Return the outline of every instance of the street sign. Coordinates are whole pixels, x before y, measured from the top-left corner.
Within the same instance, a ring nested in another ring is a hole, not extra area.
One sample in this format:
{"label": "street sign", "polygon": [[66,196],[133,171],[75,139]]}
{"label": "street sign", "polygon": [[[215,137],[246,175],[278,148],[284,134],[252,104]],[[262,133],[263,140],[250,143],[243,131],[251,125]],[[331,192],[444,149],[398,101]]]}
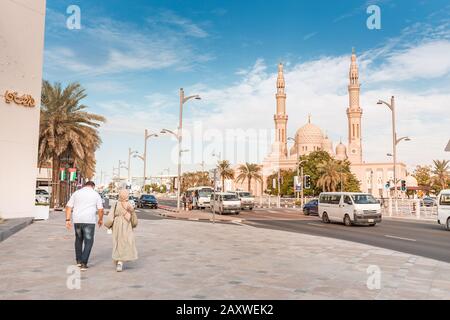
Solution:
{"label": "street sign", "polygon": [[277,187],[276,179],[274,177],[272,182],[273,184],[272,185],[273,189],[276,189]]}
{"label": "street sign", "polygon": [[300,181],[299,176],[294,176],[294,191],[296,192],[300,192],[302,188],[301,182]]}

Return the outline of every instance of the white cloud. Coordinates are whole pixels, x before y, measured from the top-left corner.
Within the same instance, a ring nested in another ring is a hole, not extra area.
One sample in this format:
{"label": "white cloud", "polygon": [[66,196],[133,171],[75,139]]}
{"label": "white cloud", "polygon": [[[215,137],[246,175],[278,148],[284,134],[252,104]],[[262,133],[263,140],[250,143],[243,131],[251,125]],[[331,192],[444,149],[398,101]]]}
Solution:
{"label": "white cloud", "polygon": [[450,41],[446,40],[435,40],[400,51],[391,53],[381,68],[377,67],[378,71],[371,72],[370,80],[375,82],[386,81],[400,81],[414,79],[427,79],[441,77],[450,73]]}

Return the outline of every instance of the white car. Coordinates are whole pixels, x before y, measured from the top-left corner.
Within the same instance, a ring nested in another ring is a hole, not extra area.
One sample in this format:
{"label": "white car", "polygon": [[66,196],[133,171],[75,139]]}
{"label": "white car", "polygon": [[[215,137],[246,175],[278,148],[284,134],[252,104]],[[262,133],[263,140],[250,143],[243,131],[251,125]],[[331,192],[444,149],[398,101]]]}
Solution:
{"label": "white car", "polygon": [[51,202],[49,201],[50,197],[49,193],[45,190],[41,189],[36,189],[35,202],[37,204],[43,204]]}
{"label": "white car", "polygon": [[445,226],[446,229],[450,231],[450,189],[445,189],[440,192],[437,198],[437,207],[438,223]]}
{"label": "white car", "polygon": [[381,207],[379,201],[374,198],[371,194],[363,193],[341,192],[323,192],[319,195],[318,212],[319,216],[324,223],[337,222],[343,222],[347,227],[356,224],[369,225],[373,226],[382,221]]}
{"label": "white car", "polygon": [[136,203],[133,197],[131,195],[129,198],[129,203],[133,206],[134,210],[136,207]]}

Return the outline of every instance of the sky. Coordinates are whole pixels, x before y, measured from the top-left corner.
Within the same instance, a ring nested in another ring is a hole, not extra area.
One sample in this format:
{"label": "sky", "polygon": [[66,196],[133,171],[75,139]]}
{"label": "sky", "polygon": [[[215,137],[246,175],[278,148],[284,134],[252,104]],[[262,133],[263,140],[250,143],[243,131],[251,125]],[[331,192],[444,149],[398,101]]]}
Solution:
{"label": "sky", "polygon": [[[97,154],[97,175],[109,180],[120,159],[128,163],[128,150],[144,152],[144,128],[157,134],[163,129],[177,130],[179,115],[179,89],[184,88],[186,96],[199,94],[202,100],[189,100],[183,108],[183,170],[196,170],[212,168],[219,157],[235,164],[247,161],[261,163],[270,148],[273,137],[277,67],[280,62],[284,64],[287,100],[288,136],[294,136],[297,129],[307,122],[308,117],[326,133],[334,144],[347,141],[348,73],[352,48],[356,50],[360,74],[361,90],[363,157],[366,162],[392,161],[387,155],[392,149],[391,113],[387,107],[375,104],[380,99],[388,101],[393,94],[396,100],[398,136],[409,136],[412,140],[398,144],[398,160],[407,164],[410,171],[417,165],[431,164],[433,159],[449,159],[444,149],[450,137],[450,7],[448,0],[419,1],[388,0],[348,1],[281,1],[263,0],[191,1],[47,0],[44,63],[44,78],[52,82],[79,82],[89,95],[83,102],[91,112],[104,115],[108,121],[99,129],[103,143]],[[176,140],[168,134],[148,139],[148,175],[175,174],[177,161]],[[368,29],[367,21],[373,13],[366,10],[371,4],[380,7],[380,29]],[[80,8],[80,29],[68,28],[67,23],[73,13],[67,9],[71,4]],[[131,176],[143,176],[143,161],[137,158],[131,158]]]}

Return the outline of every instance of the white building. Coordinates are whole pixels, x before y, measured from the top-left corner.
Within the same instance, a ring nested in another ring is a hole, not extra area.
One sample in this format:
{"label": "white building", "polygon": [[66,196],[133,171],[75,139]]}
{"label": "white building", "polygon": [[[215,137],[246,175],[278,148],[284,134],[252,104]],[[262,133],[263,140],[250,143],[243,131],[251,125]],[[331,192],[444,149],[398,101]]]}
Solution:
{"label": "white building", "polygon": [[35,190],[36,184],[39,122],[43,59],[45,13],[45,0],[32,0],[6,1],[2,0],[0,4],[1,11],[0,28],[0,146],[1,153],[0,160],[0,214],[3,218],[26,217],[34,216]]}

